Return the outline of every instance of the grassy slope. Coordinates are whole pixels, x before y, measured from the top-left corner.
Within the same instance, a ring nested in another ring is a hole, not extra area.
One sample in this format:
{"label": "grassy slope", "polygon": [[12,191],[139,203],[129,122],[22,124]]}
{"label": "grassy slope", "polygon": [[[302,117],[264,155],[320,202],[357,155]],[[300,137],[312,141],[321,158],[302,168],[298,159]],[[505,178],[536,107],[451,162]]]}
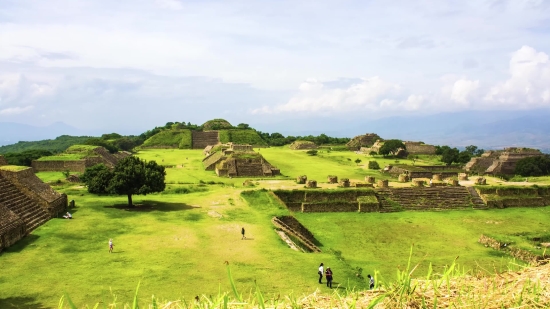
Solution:
{"label": "grassy slope", "polygon": [[[67,183],[62,190],[78,203],[72,220],[54,219],[35,230],[32,234],[0,254],[0,265],[7,265],[0,274],[0,307],[7,307],[9,303],[55,306],[63,291],[67,291],[78,305],[95,303],[112,288],[122,302],[130,301],[137,283],[141,280],[140,297],[144,301],[154,294],[162,299],[173,299],[184,295],[187,299],[202,294],[216,294],[219,288],[225,291],[230,290],[223,261],[229,261],[239,291],[249,291],[256,281],[267,294],[309,293],[321,287],[316,282],[316,268],[321,261],[335,270],[335,282],[364,288],[364,283],[354,275],[356,267],[362,267],[364,276],[377,268],[387,278],[393,278],[396,267],[405,265],[411,244],[415,243],[414,262],[423,261],[421,270],[433,261],[438,271],[460,254],[459,262],[471,268],[478,263],[491,271],[493,262],[500,266],[503,260],[497,253],[476,243],[480,233],[515,233],[544,231],[550,218],[550,207],[495,210],[491,211],[465,211],[430,213],[361,214],[351,213],[329,214],[297,214],[298,218],[317,236],[324,252],[319,254],[305,254],[291,251],[276,235],[270,222],[271,215],[287,213],[263,191],[247,197],[249,204],[240,197],[242,179],[220,179],[212,172],[203,171],[200,162],[203,156],[200,150],[142,150],[138,156],[168,165],[184,164],[184,168],[169,168],[167,178],[169,191],[181,186],[176,181],[197,183],[199,179],[221,181],[235,186],[205,186],[209,191],[186,194],[160,194],[133,197],[136,203],[153,206],[149,211],[126,211],[111,206],[126,204],[126,197],[98,197],[87,193],[77,185]],[[260,151],[272,163],[281,167],[283,172],[294,175],[307,174],[323,179],[331,173],[344,177],[362,176],[368,171],[347,162],[347,156],[354,160],[356,155],[352,153],[330,153],[323,157],[309,157],[304,152],[269,147]],[[62,177],[61,173],[38,173],[39,177],[52,181]],[[108,238],[114,238],[116,254],[107,253]],[[243,225],[253,240],[240,240],[240,229]],[[262,181],[260,186],[271,186],[278,182],[293,186],[290,181]],[[220,220],[208,213],[216,212],[224,215]],[[417,271],[420,276],[427,272]]]}
{"label": "grassy slope", "polygon": [[28,150],[48,150],[54,152],[61,152],[66,150],[69,146],[77,144],[82,144],[92,137],[86,136],[70,136],[65,135],[55,138],[57,139],[49,140],[34,141],[30,142],[23,141],[10,145],[0,146],[0,154],[14,152],[22,152]]}
{"label": "grassy slope", "polygon": [[143,147],[149,147],[162,146],[178,148],[191,148],[191,131],[187,129],[181,130],[168,130],[162,131],[156,134],[149,138],[144,142]]}

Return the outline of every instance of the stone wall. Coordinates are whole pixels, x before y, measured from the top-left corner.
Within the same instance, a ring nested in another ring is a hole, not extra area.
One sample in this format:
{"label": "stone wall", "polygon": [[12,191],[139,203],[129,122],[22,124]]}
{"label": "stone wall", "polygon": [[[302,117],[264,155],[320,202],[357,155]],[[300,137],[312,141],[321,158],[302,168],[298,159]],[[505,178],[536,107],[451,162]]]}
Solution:
{"label": "stone wall", "polygon": [[325,203],[302,203],[302,212],[359,212],[359,202],[327,202]]}
{"label": "stone wall", "polygon": [[8,208],[2,204],[0,204],[0,252],[5,248],[9,247],[18,241],[26,235],[26,227],[23,221],[13,212]]}
{"label": "stone wall", "polygon": [[478,242],[486,246],[494,249],[500,251],[504,251],[508,254],[517,259],[521,260],[530,264],[533,266],[537,266],[544,263],[547,263],[550,255],[546,254],[538,255],[523,249],[511,247],[506,244],[502,243],[495,239],[488,236],[482,234]]}
{"label": "stone wall", "polygon": [[226,158],[221,151],[219,151],[209,155],[202,160],[203,165],[205,169],[206,170],[215,170],[216,164],[225,159]]}
{"label": "stone wall", "polygon": [[277,218],[304,237],[305,238],[312,242],[316,242],[316,241],[313,234],[305,227],[295,218],[291,216],[279,216]]}
{"label": "stone wall", "polygon": [[7,165],[8,165],[8,163],[4,157],[5,156],[0,155],[0,166]]}
{"label": "stone wall", "polygon": [[436,150],[435,146],[431,145],[424,144],[420,142],[414,142],[406,141],[404,142],[407,152],[411,154],[426,154],[431,155],[435,154]]}
{"label": "stone wall", "polygon": [[72,172],[76,172],[83,173],[86,167],[86,162],[85,158],[80,160],[70,161],[51,161],[33,160],[31,164],[32,167],[35,172],[54,171],[58,171],[60,172],[68,170]]}

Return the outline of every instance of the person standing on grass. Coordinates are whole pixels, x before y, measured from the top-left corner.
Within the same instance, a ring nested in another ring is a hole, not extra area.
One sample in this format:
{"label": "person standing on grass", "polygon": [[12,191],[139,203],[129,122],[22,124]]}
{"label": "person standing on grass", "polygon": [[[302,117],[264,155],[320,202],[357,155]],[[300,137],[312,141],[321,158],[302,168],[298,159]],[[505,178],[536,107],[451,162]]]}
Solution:
{"label": "person standing on grass", "polygon": [[246,239],[245,234],[245,230],[243,226],[241,232],[242,235],[242,239]]}
{"label": "person standing on grass", "polygon": [[319,284],[323,283],[322,282],[322,279],[324,271],[324,267],[323,265],[325,264],[321,263],[318,269],[319,280]]}
{"label": "person standing on grass", "polygon": [[332,288],[333,273],[330,267],[327,267],[326,272],[327,287]]}
{"label": "person standing on grass", "polygon": [[112,253],[113,251],[114,243],[113,245],[113,241],[111,238],[109,241],[109,253]]}
{"label": "person standing on grass", "polygon": [[369,274],[367,277],[369,278],[369,289],[373,289],[375,284],[374,278]]}

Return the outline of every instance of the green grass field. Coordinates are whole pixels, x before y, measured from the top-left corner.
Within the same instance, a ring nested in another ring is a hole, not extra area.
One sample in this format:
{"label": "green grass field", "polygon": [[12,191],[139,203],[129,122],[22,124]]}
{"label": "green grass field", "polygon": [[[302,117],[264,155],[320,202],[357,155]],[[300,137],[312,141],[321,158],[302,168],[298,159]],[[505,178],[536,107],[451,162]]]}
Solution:
{"label": "green grass field", "polygon": [[[255,281],[267,296],[312,294],[316,289],[328,293],[327,287],[317,284],[316,268],[321,261],[334,270],[334,282],[342,287],[365,288],[365,280],[356,275],[360,267],[363,277],[378,270],[386,280],[395,278],[396,270],[407,263],[409,251],[413,245],[413,263],[421,263],[415,274],[423,277],[430,262],[438,272],[455,259],[467,270],[493,271],[505,269],[509,259],[477,243],[480,234],[505,235],[548,233],[547,223],[550,219],[550,207],[534,208],[517,208],[482,211],[371,213],[298,213],[294,215],[316,236],[323,253],[302,253],[291,250],[276,234],[270,220],[273,215],[289,214],[287,210],[270,196],[267,191],[258,191],[242,196],[242,190],[277,187],[300,188],[292,179],[257,180],[254,188],[245,188],[241,185],[245,178],[218,178],[213,171],[204,171],[201,162],[203,155],[200,150],[140,150],[139,157],[173,167],[167,169],[167,189],[164,193],[133,197],[138,208],[126,210],[126,196],[98,196],[89,194],[81,185],[68,183],[56,184],[56,188],[76,201],[73,220],[53,219],[13,246],[0,253],[0,308],[55,307],[65,291],[80,308],[103,300],[112,301],[112,293],[116,294],[119,302],[130,302],[136,287],[140,281],[140,300],[145,303],[153,295],[161,299],[174,299],[182,296],[189,300],[198,295],[216,295],[219,290],[230,291],[225,262],[229,262],[238,289],[245,293],[253,289]],[[261,149],[260,153],[287,176],[293,177],[305,174],[324,183],[328,174],[362,180],[367,175],[381,176],[366,168],[366,161],[373,159],[350,152],[322,152],[318,157],[310,157],[305,152],[275,147]],[[64,176],[59,172],[37,173],[44,181],[55,182]],[[114,240],[115,252],[109,255],[107,245],[110,238]],[[241,240],[240,228],[245,227],[249,240]],[[381,166],[393,160],[377,158]],[[358,166],[353,162],[357,157],[364,161]],[[210,185],[201,184],[200,181],[217,183]]]}

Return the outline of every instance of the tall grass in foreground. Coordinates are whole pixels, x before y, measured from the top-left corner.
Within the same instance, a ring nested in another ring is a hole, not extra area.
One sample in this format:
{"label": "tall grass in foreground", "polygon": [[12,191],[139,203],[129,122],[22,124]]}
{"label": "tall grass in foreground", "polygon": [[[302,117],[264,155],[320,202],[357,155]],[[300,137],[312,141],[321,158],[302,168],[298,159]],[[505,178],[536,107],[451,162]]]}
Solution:
{"label": "tall grass in foreground", "polygon": [[[360,308],[491,308],[550,308],[550,264],[538,267],[524,267],[510,260],[508,271],[488,276],[480,274],[473,275],[461,270],[455,259],[451,265],[447,267],[443,273],[435,274],[430,266],[426,279],[412,279],[412,275],[418,265],[411,267],[412,247],[406,269],[398,271],[395,281],[385,282],[378,272],[375,272],[376,287],[372,290],[359,291],[354,289],[335,288],[331,294],[322,294],[317,291],[311,294],[298,298],[293,294],[268,298],[264,296],[257,284],[246,296],[239,292],[232,277],[230,268],[227,262],[227,270],[232,293],[219,291],[216,296],[198,296],[191,300],[180,299],[175,301],[157,300],[154,295],[149,303],[142,304],[141,308],[155,309],[160,308],[170,309],[253,308],[347,308],[351,309]],[[66,293],[60,300],[57,308],[95,308],[108,308],[135,309],[140,308],[138,301],[139,282],[132,303],[118,302],[116,295],[111,293],[112,301],[97,303],[93,306],[77,307]]]}

